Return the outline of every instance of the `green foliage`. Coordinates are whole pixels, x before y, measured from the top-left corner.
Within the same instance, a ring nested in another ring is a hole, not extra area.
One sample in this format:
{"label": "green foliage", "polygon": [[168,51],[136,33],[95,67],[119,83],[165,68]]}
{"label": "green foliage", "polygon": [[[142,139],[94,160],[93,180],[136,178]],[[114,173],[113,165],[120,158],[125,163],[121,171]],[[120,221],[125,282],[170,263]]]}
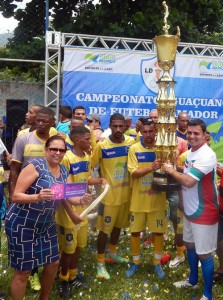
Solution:
{"label": "green foliage", "polygon": [[[73,23],[73,32],[103,35],[116,35],[128,37],[152,39],[156,34],[162,34],[163,19],[164,9],[160,1],[150,1],[142,0],[138,1],[128,0],[103,0],[93,8],[91,3],[92,10],[89,15],[88,6],[84,7],[77,14]],[[183,42],[193,42],[202,43],[203,38],[211,43],[223,44],[223,39],[221,34],[222,30],[223,16],[222,12],[223,6],[222,2],[217,0],[211,1],[178,1],[174,0],[169,3],[169,15],[168,22],[171,26],[170,33],[175,33],[177,25],[181,28],[182,37],[181,38]],[[218,33],[219,41],[216,36],[212,39],[213,32]],[[86,21],[88,16],[91,20],[90,25]]]}
{"label": "green foliage", "polygon": [[6,80],[4,81],[11,80],[20,81],[35,82],[44,81],[45,71],[44,65],[39,66],[39,64],[25,64],[27,66],[24,68],[21,66],[25,63],[17,63],[17,66],[13,67],[10,68],[6,66],[6,67],[0,70],[0,80]]}
{"label": "green foliage", "polygon": [[[45,68],[44,64],[34,63],[27,63],[16,61],[17,62],[9,61],[0,61],[0,80],[7,80],[26,81],[31,82],[36,81],[36,82],[40,81],[44,81],[45,72]],[[0,48],[0,58],[15,58],[22,59],[16,51],[16,49],[10,49],[7,47],[3,47],[5,48]],[[29,45],[20,45],[19,48],[24,50],[24,55],[26,55],[26,49],[30,48],[29,47]],[[32,47],[33,51],[38,51],[38,47]],[[25,56],[26,59],[31,59],[32,58],[30,53],[29,52],[29,57]],[[39,45],[40,41],[36,41],[36,44]]]}
{"label": "green foliage", "polygon": [[15,80],[16,78],[16,77],[13,70],[12,70],[7,67],[1,71],[0,72],[0,80]]}

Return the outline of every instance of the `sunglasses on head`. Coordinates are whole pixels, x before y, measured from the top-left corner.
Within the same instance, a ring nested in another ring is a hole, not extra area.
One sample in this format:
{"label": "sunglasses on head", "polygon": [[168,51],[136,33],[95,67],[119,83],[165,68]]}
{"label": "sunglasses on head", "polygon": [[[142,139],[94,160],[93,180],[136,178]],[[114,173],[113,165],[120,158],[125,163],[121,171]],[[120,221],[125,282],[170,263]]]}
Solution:
{"label": "sunglasses on head", "polygon": [[66,151],[66,149],[54,148],[48,148],[51,153],[57,153],[57,152],[61,153],[65,153]]}

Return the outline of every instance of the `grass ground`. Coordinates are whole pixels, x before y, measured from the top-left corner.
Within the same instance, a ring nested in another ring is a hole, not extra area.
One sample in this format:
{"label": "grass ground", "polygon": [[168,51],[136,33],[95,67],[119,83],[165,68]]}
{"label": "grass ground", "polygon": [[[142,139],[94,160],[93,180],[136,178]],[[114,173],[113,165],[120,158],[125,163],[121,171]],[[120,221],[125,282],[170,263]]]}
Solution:
{"label": "grass ground", "polygon": [[[135,299],[150,300],[154,299],[159,300],[175,300],[192,299],[199,300],[202,295],[202,282],[199,290],[178,290],[174,288],[172,283],[187,277],[188,273],[188,267],[187,260],[176,269],[170,269],[167,264],[163,267],[167,277],[159,281],[153,271],[152,262],[153,248],[144,248],[142,242],[142,267],[134,277],[130,278],[125,278],[125,272],[128,265],[110,265],[106,267],[111,276],[111,280],[102,280],[96,278],[95,262],[96,260],[96,233],[90,232],[88,246],[81,254],[79,270],[83,277],[83,279],[90,287],[86,289],[76,289],[73,293],[72,299],[80,299],[85,300],[89,299],[102,300],[130,300]],[[3,299],[10,299],[9,294],[9,290],[12,272],[7,265],[7,245],[3,227],[1,235],[2,245],[2,252],[0,266],[0,291],[4,291],[7,296]],[[127,231],[127,234],[122,234],[119,246],[119,254],[130,259],[130,237]],[[213,291],[214,295],[214,299],[223,299],[223,280],[214,285]],[[171,247],[173,236],[172,230],[169,231],[168,239],[165,244],[165,252],[169,252],[174,258],[175,254]],[[58,295],[58,284],[55,280],[54,288],[50,299],[54,300],[61,299]],[[35,294],[27,287],[26,300],[33,300],[38,299],[38,294]],[[202,278],[201,269],[200,271],[200,278]],[[215,256],[215,262],[217,266],[217,260]]]}

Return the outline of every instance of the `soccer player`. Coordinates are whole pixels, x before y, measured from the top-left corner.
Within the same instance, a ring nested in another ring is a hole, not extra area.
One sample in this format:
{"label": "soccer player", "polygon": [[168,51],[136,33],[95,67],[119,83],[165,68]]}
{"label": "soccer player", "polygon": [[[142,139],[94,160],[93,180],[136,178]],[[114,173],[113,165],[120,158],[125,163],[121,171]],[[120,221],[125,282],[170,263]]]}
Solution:
{"label": "soccer player", "polygon": [[[84,219],[80,226],[80,230],[75,230],[73,222],[68,215],[63,205],[60,205],[56,215],[56,222],[58,226],[58,234],[60,249],[62,251],[61,255],[59,279],[60,279],[60,296],[66,298],[66,299],[70,297],[72,288],[82,286],[83,284],[77,276],[78,272],[77,267],[80,249],[86,247],[87,243],[87,230],[88,228],[87,215]],[[73,142],[73,149],[67,151],[64,158],[61,163],[66,166],[69,171],[69,177],[73,183],[87,183],[88,185],[101,184],[105,185],[108,182],[102,178],[91,178],[91,169],[90,158],[86,151],[89,149],[91,140],[90,132],[85,126],[77,126],[70,132],[71,139]],[[75,210],[80,213],[87,207],[80,206],[75,206]]]}
{"label": "soccer player", "polygon": [[206,124],[201,119],[196,119],[192,121],[189,121],[187,129],[187,139],[191,147],[185,162],[183,174],[174,170],[173,166],[167,163],[164,164],[164,170],[178,181],[182,185],[182,189],[184,210],[184,216],[183,239],[186,245],[190,270],[189,278],[173,284],[178,288],[184,287],[193,288],[198,288],[198,262],[200,259],[204,282],[204,292],[201,300],[212,300],[212,292],[214,265],[211,253],[216,250],[217,244],[217,237],[219,213],[219,209],[217,199],[217,193],[215,181],[216,156],[212,149],[205,143],[206,131]]}
{"label": "soccer player", "polygon": [[[168,191],[166,192],[167,196],[166,195],[169,205],[169,220],[172,222],[175,235],[174,238],[174,243],[173,247],[175,248],[175,243],[176,244],[181,242],[181,241],[176,231],[177,231],[178,222],[177,211],[179,199],[179,195],[178,191]],[[179,137],[177,137],[178,147],[177,145],[178,155],[179,155],[188,150],[188,146],[186,141],[183,139]],[[157,109],[152,109],[149,114],[149,118],[153,120],[155,124],[156,123],[158,122],[158,113]],[[183,249],[186,248],[182,246],[180,249],[181,250],[183,259],[180,260],[176,259],[173,261],[171,261],[171,267],[176,267],[185,259],[183,253]],[[151,241],[151,237],[149,236],[147,240],[144,243],[145,246],[150,245]],[[177,246],[179,250],[179,247]]]}
{"label": "soccer player", "polygon": [[178,114],[177,123],[178,127],[176,131],[176,135],[181,138],[185,140],[187,140],[187,128],[189,120],[189,117],[187,113],[185,112],[181,112]]}
{"label": "soccer player", "polygon": [[110,189],[100,204],[98,210],[98,216],[97,229],[99,229],[97,244],[97,248],[98,252],[97,257],[97,276],[100,278],[110,279],[110,276],[105,267],[105,250],[108,239],[108,234],[110,234],[110,241],[107,262],[116,263],[120,263],[127,262],[127,260],[117,255],[117,246],[121,228],[126,228],[129,224],[129,212],[130,190],[129,176],[127,168],[127,156],[129,147],[134,143],[134,139],[123,134],[126,128],[124,116],[118,113],[114,113],[110,118],[110,123],[111,135],[103,140],[102,142],[97,143],[96,147],[93,153],[92,162],[92,167],[95,167],[99,162],[101,176],[107,180],[110,186]]}
{"label": "soccer player", "polygon": [[[81,117],[85,123],[86,118],[87,120],[86,109],[82,106],[77,106],[73,108],[73,115],[71,116],[76,117]],[[95,147],[96,143],[96,139],[95,135],[91,129],[88,125],[84,125],[90,130],[91,136],[91,151],[93,151]]]}
{"label": "soccer player", "polygon": [[153,263],[155,271],[159,279],[162,279],[165,275],[160,264],[160,260],[162,255],[164,244],[164,233],[167,228],[167,221],[165,208],[166,206],[166,196],[165,192],[154,191],[151,186],[153,178],[153,172],[160,168],[160,160],[157,160],[154,150],[156,131],[154,122],[150,119],[145,119],[142,123],[140,131],[144,139],[130,147],[128,158],[128,167],[132,180],[132,193],[130,209],[131,213],[130,223],[131,239],[131,246],[133,261],[129,268],[126,272],[126,276],[129,277],[133,276],[140,266],[140,262],[141,258],[140,253],[140,232],[145,230],[147,223],[153,235],[154,251]]}
{"label": "soccer player", "polygon": [[[18,132],[17,136],[19,136],[26,133],[34,131],[36,128],[36,117],[39,111],[45,108],[43,105],[33,104],[35,105],[31,106],[26,114],[25,120],[26,118],[26,124],[28,127],[19,131]],[[53,121],[50,130],[50,136],[57,134],[57,130],[53,127],[54,123]]]}
{"label": "soccer player", "polygon": [[[71,138],[71,135],[70,134],[73,129],[78,126],[83,126],[84,128],[84,121],[81,117],[75,116],[77,117],[73,117],[70,122],[69,129],[70,131],[68,135],[67,133],[65,140],[67,149],[72,150],[73,148],[73,142]],[[90,144],[89,147],[90,149]]]}

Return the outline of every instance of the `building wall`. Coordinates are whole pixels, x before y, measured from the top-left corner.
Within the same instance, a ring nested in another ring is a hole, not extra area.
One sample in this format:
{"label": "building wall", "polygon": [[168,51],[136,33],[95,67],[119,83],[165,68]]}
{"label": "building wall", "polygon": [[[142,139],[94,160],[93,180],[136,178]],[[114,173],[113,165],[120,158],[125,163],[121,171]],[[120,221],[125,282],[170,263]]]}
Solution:
{"label": "building wall", "polygon": [[34,104],[44,104],[44,83],[34,82],[30,82],[10,81],[0,81],[0,117],[6,115],[6,100],[9,99],[27,99],[28,101],[28,106],[30,106]]}
{"label": "building wall", "polygon": [[[2,118],[3,116],[7,116],[6,108],[7,106],[7,99],[20,100],[28,100],[28,108],[34,104],[39,104],[44,105],[44,83],[36,82],[11,81],[0,81],[0,137],[10,153],[11,153],[12,147],[17,134],[18,128],[14,126],[10,127],[8,123],[6,128],[1,126]],[[18,118],[17,109],[16,107],[15,112],[15,119]],[[22,124],[25,123],[25,118]],[[49,99],[50,102],[53,99]],[[56,109],[52,107],[54,110]]]}

